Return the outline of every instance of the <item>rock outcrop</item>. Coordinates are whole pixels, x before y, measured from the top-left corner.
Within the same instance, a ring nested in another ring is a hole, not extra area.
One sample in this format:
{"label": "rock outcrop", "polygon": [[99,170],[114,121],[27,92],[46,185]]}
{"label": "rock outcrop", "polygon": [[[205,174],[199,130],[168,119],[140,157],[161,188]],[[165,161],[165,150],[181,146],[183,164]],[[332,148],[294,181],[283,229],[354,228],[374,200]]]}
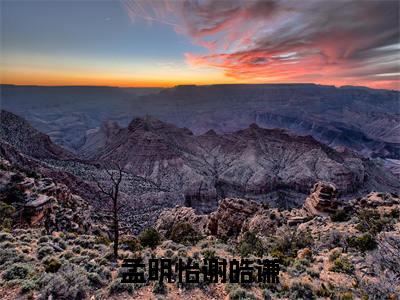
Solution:
{"label": "rock outcrop", "polygon": [[326,216],[330,213],[334,212],[338,208],[339,204],[337,200],[337,190],[334,184],[325,182],[317,182],[311,190],[311,194],[306,200],[303,206],[304,210],[306,211],[307,215],[312,216],[319,215]]}
{"label": "rock outcrop", "polygon": [[181,223],[188,223],[199,233],[203,234],[207,232],[207,215],[198,215],[194,209],[188,207],[176,206],[176,207],[162,212],[159,217],[155,224],[155,228],[164,236],[172,229],[174,225]]}
{"label": "rock outcrop", "polygon": [[261,209],[261,205],[253,201],[248,201],[241,199],[223,199],[219,204],[217,211],[211,213],[209,217],[208,228],[210,234],[220,237],[233,237],[239,235],[241,231],[243,225],[245,221],[255,215],[255,213]]}

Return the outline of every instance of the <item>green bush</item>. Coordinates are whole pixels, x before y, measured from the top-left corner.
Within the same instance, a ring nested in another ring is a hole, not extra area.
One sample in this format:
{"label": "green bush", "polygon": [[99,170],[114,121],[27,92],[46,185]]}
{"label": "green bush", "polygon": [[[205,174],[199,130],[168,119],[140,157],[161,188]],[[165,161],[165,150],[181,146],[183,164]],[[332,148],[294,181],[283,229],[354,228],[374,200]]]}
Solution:
{"label": "green bush", "polygon": [[32,273],[32,267],[29,265],[21,263],[18,263],[11,266],[7,269],[3,275],[3,279],[7,281],[18,279],[24,279],[29,276],[28,275]]}
{"label": "green bush", "polygon": [[15,212],[15,208],[12,206],[4,202],[0,201],[0,230],[3,230],[10,231],[12,227],[12,219],[13,215]]}
{"label": "green bush", "polygon": [[277,234],[271,243],[270,252],[269,250],[270,255],[277,258],[281,260],[283,264],[287,266],[297,255],[298,250],[305,248],[312,248],[314,241],[312,237],[310,232],[297,231],[293,231],[288,228],[285,230],[283,230]]}
{"label": "green bush", "polygon": [[4,232],[0,232],[0,242],[10,241],[14,241],[14,237],[9,233]]}
{"label": "green bush", "polygon": [[314,299],[316,298],[310,285],[308,284],[297,282],[296,282],[291,286],[290,290],[290,294],[289,299]]}
{"label": "green bush", "polygon": [[344,273],[349,274],[353,274],[354,272],[354,267],[348,259],[349,258],[340,256],[333,261],[333,264],[331,268],[330,267],[330,271]]}
{"label": "green bush", "polygon": [[167,234],[167,238],[168,238],[177,243],[189,244],[193,244],[197,243],[200,239],[201,238],[199,234],[195,231],[191,224],[183,222],[184,223],[178,223],[174,225],[171,229],[171,231]]}
{"label": "green bush", "polygon": [[330,255],[329,256],[329,261],[332,262],[334,261],[341,256],[341,255],[340,251],[335,250],[337,251],[332,251]]}
{"label": "green bush", "polygon": [[46,272],[53,273],[57,272],[60,268],[62,264],[61,263],[56,257],[49,257],[45,259],[44,258],[43,263]]}
{"label": "green bush", "polygon": [[262,257],[264,253],[264,247],[262,241],[257,237],[255,233],[251,232],[245,232],[242,239],[241,240],[238,245],[238,250],[241,256],[242,257],[246,257],[251,254],[254,254],[260,257]]}
{"label": "green bush", "polygon": [[45,273],[40,280],[41,294],[41,299],[49,299],[50,297],[53,299],[75,299],[73,300],[84,299],[86,296],[86,292],[88,289],[88,283],[87,274],[84,270],[77,266],[72,264],[68,264],[61,267],[58,273]]}
{"label": "green bush", "polygon": [[125,250],[128,250],[134,252],[140,250],[141,248],[140,242],[135,238],[125,238],[120,241],[120,247]]}
{"label": "green bush", "polygon": [[215,250],[210,249],[206,249],[201,252],[201,255],[202,253],[204,259],[208,260],[217,258]]}
{"label": "green bush", "polygon": [[3,267],[14,263],[21,262],[25,261],[25,257],[17,251],[14,249],[0,249],[0,266],[4,266]]}
{"label": "green bush", "polygon": [[356,248],[361,251],[363,252],[375,249],[375,248],[377,244],[375,239],[370,233],[366,233],[362,235],[357,237],[353,236],[348,238],[348,245],[351,247]]}
{"label": "green bush", "polygon": [[21,286],[21,288],[20,292],[23,294],[25,294],[33,290],[37,289],[38,285],[37,280],[25,279],[27,280],[24,280]]}
{"label": "green bush", "polygon": [[45,245],[38,249],[37,254],[37,258],[41,260],[42,259],[47,256],[54,254],[54,248],[46,244],[43,244]]}
{"label": "green bush", "polygon": [[94,287],[95,288],[100,288],[104,286],[105,284],[105,283],[99,274],[95,273],[88,273],[88,278],[90,286]]}
{"label": "green bush", "polygon": [[359,230],[363,232],[368,232],[374,235],[390,227],[390,223],[391,219],[389,218],[382,217],[377,211],[370,209],[364,209],[359,212],[358,215],[359,222],[356,227]]}
{"label": "green bush", "polygon": [[108,246],[111,244],[111,240],[108,238],[104,236],[97,236],[96,235],[94,243],[95,242],[97,244],[102,244]]}
{"label": "green bush", "polygon": [[232,300],[257,300],[257,297],[253,294],[252,293],[245,290],[246,289],[238,288],[232,288],[230,292],[229,293],[229,299]]}
{"label": "green bush", "polygon": [[336,222],[344,222],[350,220],[351,217],[350,216],[346,211],[342,209],[338,209],[330,216],[331,220],[331,221]]}
{"label": "green bush", "polygon": [[147,228],[141,232],[138,238],[142,246],[147,247],[155,248],[160,242],[161,238],[158,232],[153,228]]}

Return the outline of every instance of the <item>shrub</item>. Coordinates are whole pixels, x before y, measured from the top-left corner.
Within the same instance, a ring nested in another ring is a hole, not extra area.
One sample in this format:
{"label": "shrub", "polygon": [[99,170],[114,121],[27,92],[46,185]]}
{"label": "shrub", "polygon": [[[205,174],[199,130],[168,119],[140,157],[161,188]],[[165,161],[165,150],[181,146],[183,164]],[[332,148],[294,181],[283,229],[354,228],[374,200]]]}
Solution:
{"label": "shrub", "polygon": [[11,182],[14,183],[19,183],[23,181],[24,179],[24,178],[21,174],[17,173],[15,174],[13,174],[10,179]]}
{"label": "shrub", "polygon": [[154,294],[166,294],[167,290],[163,281],[159,281],[155,282],[155,283],[153,287],[153,290],[152,290]]}
{"label": "shrub", "polygon": [[21,288],[20,292],[23,294],[25,294],[33,290],[37,289],[38,285],[37,281],[36,280],[32,280],[28,279],[26,280],[24,280],[21,286]]}
{"label": "shrub", "polygon": [[25,260],[24,256],[22,255],[14,249],[0,249],[0,266],[5,266],[9,265],[13,263],[22,262]]}
{"label": "shrub", "polygon": [[342,292],[338,294],[337,297],[340,300],[351,300],[353,299],[353,295],[352,292]]}
{"label": "shrub", "polygon": [[341,252],[337,250],[333,251],[332,251],[329,256],[329,261],[332,262],[334,261],[341,256]]}
{"label": "shrub", "polygon": [[18,263],[11,266],[7,269],[3,275],[3,278],[7,281],[13,280],[16,279],[25,279],[31,272],[32,274],[32,269],[30,265],[19,263]]}
{"label": "shrub", "polygon": [[40,280],[41,292],[41,299],[46,299],[50,298],[57,299],[81,299],[85,298],[87,288],[88,284],[87,275],[85,271],[76,265],[68,264],[60,268],[59,272],[55,273],[45,273]]}
{"label": "shrub", "polygon": [[255,233],[251,232],[245,232],[238,246],[238,248],[239,252],[242,257],[245,257],[251,254],[254,254],[260,257],[262,256],[264,252],[264,248],[261,240],[257,237]]}
{"label": "shrub", "polygon": [[54,254],[54,248],[48,245],[44,245],[44,246],[38,249],[37,254],[38,259],[40,259],[40,260],[47,256]]}
{"label": "shrub", "polygon": [[3,230],[10,231],[12,227],[12,219],[13,215],[15,212],[15,208],[12,206],[4,202],[0,201],[0,230]]}
{"label": "shrub", "polygon": [[105,283],[102,279],[100,275],[96,273],[88,273],[88,278],[90,286],[94,287],[95,288],[100,288],[104,286],[105,284]]}
{"label": "shrub", "polygon": [[139,236],[139,240],[142,246],[147,247],[155,248],[160,242],[160,238],[161,240],[159,233],[153,228],[148,228],[141,232]]}
{"label": "shrub", "polygon": [[38,244],[48,243],[49,241],[49,236],[45,235],[47,236],[41,236],[38,240]]}
{"label": "shrub", "polygon": [[130,283],[121,283],[122,278],[118,278],[112,282],[110,286],[109,291],[110,295],[120,294],[126,292],[130,294],[132,294],[134,291],[134,284]]}
{"label": "shrub", "polygon": [[399,208],[396,208],[392,209],[389,215],[389,217],[396,219],[400,218],[400,210]]}
{"label": "shrub", "polygon": [[53,273],[57,272],[60,268],[61,267],[61,263],[57,258],[53,257],[49,257],[45,259],[44,259],[43,263],[46,272]]}
{"label": "shrub", "polygon": [[104,236],[96,236],[94,242],[96,244],[102,244],[108,246],[110,245],[111,241],[110,239]]}
{"label": "shrub", "polygon": [[0,248],[3,249],[15,248],[15,246],[12,242],[6,241],[7,242],[0,243]]}
{"label": "shrub", "polygon": [[167,234],[167,237],[171,239],[173,241],[179,243],[189,244],[193,244],[197,243],[200,239],[200,235],[195,231],[191,224],[183,222],[184,223],[178,223],[174,225],[171,229],[170,233]]}
{"label": "shrub", "polygon": [[120,241],[120,245],[122,249],[127,250],[134,252],[140,250],[141,246],[140,247],[140,242],[135,238],[125,238]]}
{"label": "shrub", "polygon": [[354,267],[348,259],[349,258],[345,257],[340,256],[333,261],[333,265],[330,269],[330,271],[344,273],[349,274],[353,274],[354,270]]}
{"label": "shrub", "polygon": [[284,265],[288,265],[297,255],[298,250],[305,248],[311,248],[314,242],[310,232],[297,231],[293,231],[287,228],[280,231],[274,239],[271,246],[270,251],[271,256],[281,259]]}
{"label": "shrub", "polygon": [[354,236],[348,238],[348,245],[351,247],[357,248],[359,250],[363,252],[370,250],[373,250],[376,246],[377,244],[374,237],[370,234],[366,233],[358,237],[354,237]]}
{"label": "shrub", "polygon": [[350,220],[351,217],[350,216],[346,211],[342,209],[338,209],[330,216],[331,220],[331,221],[336,222],[344,222]]}
{"label": "shrub", "polygon": [[74,246],[73,248],[72,246],[72,250],[71,248],[72,252],[74,252],[76,254],[77,254],[81,253],[82,249],[80,246]]}
{"label": "shrub", "polygon": [[257,297],[252,294],[252,293],[245,290],[246,289],[238,288],[233,288],[229,293],[229,299],[232,300],[257,300]]}
{"label": "shrub", "polygon": [[315,299],[315,296],[311,287],[309,284],[307,284],[299,282],[296,282],[291,286],[290,291],[290,295],[289,299]]}
{"label": "shrub", "polygon": [[14,241],[14,238],[10,233],[0,232],[0,242],[10,241]]}
{"label": "shrub", "polygon": [[38,179],[40,178],[40,174],[38,174],[35,170],[29,169],[24,169],[24,174],[25,172],[26,176],[31,178]]}
{"label": "shrub", "polygon": [[363,232],[368,232],[374,235],[382,231],[387,227],[389,226],[390,220],[389,218],[385,218],[380,215],[377,211],[369,209],[364,209],[359,212],[358,216],[359,222],[356,227],[359,230]]}
{"label": "shrub", "polygon": [[8,188],[5,194],[6,194],[6,201],[8,204],[15,203],[21,203],[25,202],[25,195],[20,189],[15,186],[12,186]]}
{"label": "shrub", "polygon": [[214,250],[210,249],[206,249],[200,253],[202,254],[204,259],[208,260],[211,259],[215,259],[216,257],[215,253],[217,253]]}

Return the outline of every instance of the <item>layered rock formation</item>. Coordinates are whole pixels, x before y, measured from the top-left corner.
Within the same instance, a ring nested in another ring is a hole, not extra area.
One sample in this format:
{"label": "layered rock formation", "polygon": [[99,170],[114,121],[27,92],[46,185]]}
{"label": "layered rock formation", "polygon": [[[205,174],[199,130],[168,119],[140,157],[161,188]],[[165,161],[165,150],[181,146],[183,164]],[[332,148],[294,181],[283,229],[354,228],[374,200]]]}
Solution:
{"label": "layered rock formation", "polygon": [[247,129],[228,134],[217,134],[211,131],[199,136],[193,135],[191,131],[149,117],[133,120],[127,128],[119,129],[115,135],[108,138],[103,148],[91,154],[90,159],[94,161],[115,161],[121,164],[128,172],[154,182],[164,189],[184,195],[186,205],[207,213],[216,209],[218,200],[227,197],[241,197],[269,203],[286,208],[301,205],[309,190],[316,181],[328,181],[333,183],[342,194],[349,195],[374,189],[393,191],[399,186],[398,180],[375,163],[346,150],[336,151],[318,142],[311,137],[297,136],[281,130],[260,128],[254,123]]}
{"label": "layered rock formation", "polygon": [[317,182],[314,186],[309,197],[305,201],[303,207],[307,214],[311,216],[319,215],[323,215],[325,216],[333,212],[338,208],[339,204],[337,200],[337,189],[333,184],[325,182]]}
{"label": "layered rock formation", "polygon": [[[134,89],[103,87],[47,87],[1,86],[1,95],[3,107],[24,117],[40,130],[49,135],[60,145],[76,149],[84,147],[85,153],[92,137],[85,142],[87,133],[91,135],[92,130],[100,127],[102,122],[108,119],[114,120],[124,126],[134,117],[150,114],[164,121],[188,128],[197,134],[202,134],[212,129],[218,132],[232,132],[248,127],[252,122],[267,128],[284,128],[303,135],[311,135],[318,140],[332,147],[344,146],[363,154],[385,158],[399,158],[399,92],[347,86],[342,88],[311,84],[253,84],[243,85],[180,86],[160,91],[156,89]],[[138,97],[147,93],[152,95]]]}

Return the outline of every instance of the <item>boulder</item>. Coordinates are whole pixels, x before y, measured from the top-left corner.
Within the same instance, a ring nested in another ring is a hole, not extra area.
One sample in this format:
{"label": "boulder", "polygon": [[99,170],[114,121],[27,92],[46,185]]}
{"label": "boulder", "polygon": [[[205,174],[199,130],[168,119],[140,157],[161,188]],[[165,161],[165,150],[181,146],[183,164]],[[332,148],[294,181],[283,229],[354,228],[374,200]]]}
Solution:
{"label": "boulder", "polygon": [[162,212],[159,217],[155,225],[155,229],[165,237],[170,230],[175,224],[184,223],[189,223],[197,232],[202,234],[205,233],[207,226],[207,215],[201,215],[197,214],[195,209],[188,207],[176,206],[175,208],[169,209]]}
{"label": "boulder", "polygon": [[209,215],[208,228],[209,233],[216,236],[224,238],[229,238],[236,237],[240,234],[243,225],[246,220],[254,216],[258,211],[262,210],[262,206],[254,201],[249,201],[241,199],[229,199],[227,198],[220,201],[217,211],[214,212]]}

